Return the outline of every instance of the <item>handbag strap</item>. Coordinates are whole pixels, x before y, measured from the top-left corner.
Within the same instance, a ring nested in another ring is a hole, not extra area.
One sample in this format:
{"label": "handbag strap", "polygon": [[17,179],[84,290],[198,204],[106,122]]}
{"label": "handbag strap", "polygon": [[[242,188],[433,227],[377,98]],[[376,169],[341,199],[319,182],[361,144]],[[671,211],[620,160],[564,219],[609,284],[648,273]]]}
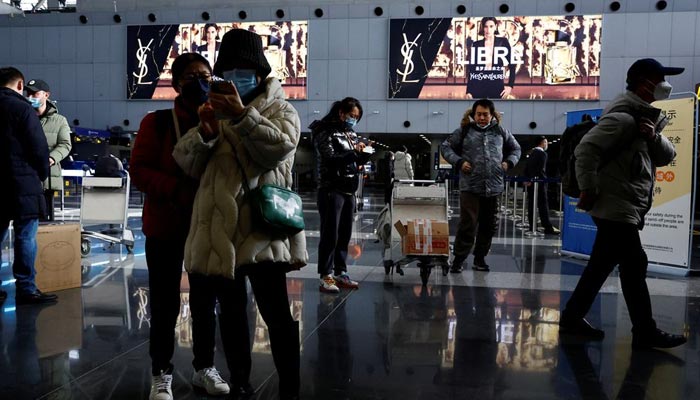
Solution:
{"label": "handbag strap", "polygon": [[174,108],[171,109],[174,125],[174,127],[176,135],[176,143],[180,140],[181,136],[181,133],[178,120],[177,117],[176,112]]}

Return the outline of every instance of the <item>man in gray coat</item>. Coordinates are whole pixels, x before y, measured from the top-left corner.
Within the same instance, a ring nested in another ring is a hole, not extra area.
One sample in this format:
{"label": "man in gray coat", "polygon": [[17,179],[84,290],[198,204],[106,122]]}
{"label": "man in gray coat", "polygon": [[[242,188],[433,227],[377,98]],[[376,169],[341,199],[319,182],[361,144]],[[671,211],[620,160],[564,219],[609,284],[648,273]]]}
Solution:
{"label": "man in gray coat", "polygon": [[454,244],[454,256],[451,272],[458,273],[462,271],[462,265],[474,247],[474,262],[473,269],[479,271],[490,271],[484,259],[490,249],[493,237],[498,225],[497,213],[499,206],[499,197],[504,188],[504,173],[518,163],[521,153],[520,146],[511,133],[500,125],[500,116],[496,111],[493,101],[481,99],[475,102],[470,110],[465,113],[460,125],[440,146],[441,155],[460,172],[459,186],[460,190],[460,220]]}
{"label": "man in gray coat", "polygon": [[581,192],[578,207],[589,212],[598,229],[589,262],[560,318],[560,334],[573,335],[593,340],[602,340],[604,332],[591,326],[584,318],[603,284],[616,265],[619,265],[621,287],[633,326],[633,348],[669,348],[683,344],[687,339],[683,336],[670,334],[658,329],[652,315],[650,297],[645,279],[648,261],[640,240],[639,231],[644,227],[644,218],[652,205],[656,168],[669,164],[675,156],[674,146],[660,133],[667,123],[659,108],[653,107],[650,103],[668,98],[673,87],[663,77],[682,73],[684,69],[664,67],[655,59],[641,59],[632,64],[627,73],[627,91],[616,98],[608,105],[598,124],[585,135],[575,150],[577,178]]}

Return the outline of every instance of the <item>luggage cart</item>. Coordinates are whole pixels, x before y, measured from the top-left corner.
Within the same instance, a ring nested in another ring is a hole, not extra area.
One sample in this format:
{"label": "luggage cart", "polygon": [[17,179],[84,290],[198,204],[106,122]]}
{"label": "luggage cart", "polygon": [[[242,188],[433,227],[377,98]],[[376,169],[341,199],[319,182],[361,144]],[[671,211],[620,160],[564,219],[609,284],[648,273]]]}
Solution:
{"label": "luggage cart", "polygon": [[[80,213],[81,235],[81,254],[84,258],[91,252],[90,238],[100,239],[107,242],[111,245],[118,244],[124,245],[127,251],[131,254],[134,244],[134,235],[127,227],[129,199],[130,177],[127,171],[124,171],[124,177],[93,177],[88,169],[83,176],[82,180]],[[98,232],[86,230],[85,226],[98,225],[102,224],[121,224],[121,229],[117,231]],[[116,232],[121,233],[121,236],[110,236]]]}
{"label": "luggage cart", "polygon": [[391,217],[391,239],[389,247],[384,253],[384,262],[385,274],[389,275],[394,268],[398,274],[403,275],[402,267],[417,261],[420,271],[420,275],[423,285],[427,285],[433,266],[440,266],[445,277],[449,270],[449,254],[441,255],[403,255],[400,244],[400,236],[394,225],[398,221],[405,222],[410,219],[431,219],[448,221],[449,196],[448,182],[437,182],[430,180],[399,180],[395,182],[392,194],[390,207]]}
{"label": "luggage cart", "polygon": [[364,169],[359,172],[358,178],[358,187],[355,193],[356,203],[356,211],[362,211],[364,207],[364,186],[365,180],[364,173]]}

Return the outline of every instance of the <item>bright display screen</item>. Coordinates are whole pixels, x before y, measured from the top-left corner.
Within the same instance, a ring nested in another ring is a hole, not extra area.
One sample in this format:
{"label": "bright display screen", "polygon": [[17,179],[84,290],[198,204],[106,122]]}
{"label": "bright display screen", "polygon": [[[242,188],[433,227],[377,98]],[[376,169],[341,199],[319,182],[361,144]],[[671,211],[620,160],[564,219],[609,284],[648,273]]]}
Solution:
{"label": "bright display screen", "polygon": [[410,19],[390,19],[389,80],[388,99],[459,99],[482,98],[531,100],[540,99],[563,100],[599,100],[599,87],[602,15],[528,16]]}
{"label": "bright display screen", "polygon": [[138,99],[171,100],[177,96],[171,85],[172,79],[170,68],[176,57],[184,53],[192,52],[202,54],[213,66],[217,59],[222,36],[231,29],[237,28],[253,31],[262,37],[265,54],[272,69],[271,75],[280,79],[288,99],[306,99],[308,21],[286,21],[282,22],[220,23],[128,26],[127,39],[127,99]]}

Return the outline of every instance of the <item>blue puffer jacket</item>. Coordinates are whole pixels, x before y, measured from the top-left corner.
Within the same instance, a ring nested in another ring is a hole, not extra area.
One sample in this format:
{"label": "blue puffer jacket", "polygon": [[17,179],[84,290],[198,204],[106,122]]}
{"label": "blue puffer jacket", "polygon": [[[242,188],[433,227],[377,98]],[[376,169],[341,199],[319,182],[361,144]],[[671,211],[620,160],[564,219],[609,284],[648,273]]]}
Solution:
{"label": "blue puffer jacket", "polygon": [[0,87],[0,180],[3,186],[3,193],[0,197],[0,219],[9,220],[36,218],[43,217],[46,213],[42,182],[49,176],[49,155],[47,141],[35,111],[24,97],[9,88]]}
{"label": "blue puffer jacket", "polygon": [[[499,195],[504,190],[504,172],[501,163],[506,161],[511,169],[517,163],[521,154],[520,146],[511,133],[497,123],[495,118],[490,125],[484,129],[480,128],[473,122],[465,127],[457,129],[441,144],[440,150],[443,157],[460,171],[460,191],[465,191],[487,197]],[[461,172],[461,166],[464,161],[468,161],[472,166],[472,171],[468,174]]]}

